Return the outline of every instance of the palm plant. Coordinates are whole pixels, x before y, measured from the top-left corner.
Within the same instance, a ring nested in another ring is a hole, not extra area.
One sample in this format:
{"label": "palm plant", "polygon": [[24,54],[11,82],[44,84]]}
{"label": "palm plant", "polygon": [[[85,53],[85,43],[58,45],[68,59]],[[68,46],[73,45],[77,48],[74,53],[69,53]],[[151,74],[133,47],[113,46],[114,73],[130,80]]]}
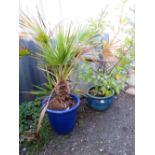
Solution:
{"label": "palm plant", "polygon": [[[41,127],[41,123],[44,116],[46,110],[49,105],[51,104],[53,109],[65,109],[69,107],[69,104],[65,101],[70,98],[70,77],[79,61],[83,56],[86,53],[91,50],[82,45],[87,43],[86,41],[90,37],[90,33],[86,31],[80,31],[82,30],[78,29],[75,31],[71,28],[71,24],[65,31],[64,27],[59,25],[52,33],[47,28],[38,10],[38,17],[39,21],[38,21],[34,18],[29,18],[24,12],[20,17],[20,26],[23,30],[22,35],[27,36],[31,36],[39,47],[37,53],[32,55],[35,58],[41,60],[42,63],[40,64],[39,69],[45,72],[46,72],[48,80],[48,84],[45,85],[46,88],[52,88],[50,96],[48,101],[46,105],[42,111],[39,122],[37,131],[39,132],[39,128]],[[43,88],[39,87],[38,87],[40,91],[40,94],[48,92]],[[54,99],[54,102],[50,102],[51,95]],[[37,94],[36,92],[33,93]]]}

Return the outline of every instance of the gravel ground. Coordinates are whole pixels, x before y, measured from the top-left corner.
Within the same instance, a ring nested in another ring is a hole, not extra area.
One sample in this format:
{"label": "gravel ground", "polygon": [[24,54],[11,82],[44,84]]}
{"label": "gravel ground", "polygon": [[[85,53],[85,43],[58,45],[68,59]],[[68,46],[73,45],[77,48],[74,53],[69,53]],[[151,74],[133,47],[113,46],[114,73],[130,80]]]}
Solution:
{"label": "gravel ground", "polygon": [[62,136],[54,134],[53,138],[45,148],[38,155],[135,155],[135,145],[134,136],[135,132],[134,128],[135,122],[135,97],[124,93],[121,93],[117,99],[114,101],[114,105],[107,110],[103,112],[97,112],[89,109],[84,106],[85,112],[78,112],[78,121],[73,131],[68,135]]}

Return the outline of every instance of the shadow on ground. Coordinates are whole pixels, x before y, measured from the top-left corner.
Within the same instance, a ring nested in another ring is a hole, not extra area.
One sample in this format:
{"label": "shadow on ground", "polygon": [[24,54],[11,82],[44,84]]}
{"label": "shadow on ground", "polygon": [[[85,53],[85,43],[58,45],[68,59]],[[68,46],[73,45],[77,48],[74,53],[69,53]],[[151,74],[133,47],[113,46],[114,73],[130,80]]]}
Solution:
{"label": "shadow on ground", "polygon": [[69,135],[63,136],[57,135],[55,133],[51,140],[47,146],[43,148],[42,152],[39,153],[39,155],[134,155],[135,153],[134,129],[135,121],[135,100],[134,96],[128,95],[122,92],[117,99],[115,99],[113,106],[105,112],[97,112],[86,108],[84,112],[78,112],[78,121],[73,131]]}

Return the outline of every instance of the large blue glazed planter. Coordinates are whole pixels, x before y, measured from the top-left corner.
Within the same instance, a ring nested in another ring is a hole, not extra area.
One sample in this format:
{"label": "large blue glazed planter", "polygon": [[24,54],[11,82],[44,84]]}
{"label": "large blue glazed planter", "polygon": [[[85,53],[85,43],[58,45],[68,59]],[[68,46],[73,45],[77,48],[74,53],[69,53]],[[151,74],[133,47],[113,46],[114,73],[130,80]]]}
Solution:
{"label": "large blue glazed planter", "polygon": [[[49,121],[51,126],[54,130],[56,133],[61,134],[67,134],[72,131],[75,126],[77,117],[77,111],[80,104],[80,100],[78,96],[71,94],[70,96],[75,100],[75,104],[72,108],[64,110],[55,110],[47,109],[46,112],[47,112]],[[43,101],[43,106],[45,106],[45,104],[46,104],[49,97],[47,96]]]}
{"label": "large blue glazed planter", "polygon": [[90,87],[92,88],[89,88],[86,94],[87,104],[88,106],[98,111],[103,111],[109,108],[113,103],[114,98],[114,94],[115,94],[113,90],[113,94],[109,96],[105,97],[99,97],[93,96],[88,92],[93,88],[95,87]]}

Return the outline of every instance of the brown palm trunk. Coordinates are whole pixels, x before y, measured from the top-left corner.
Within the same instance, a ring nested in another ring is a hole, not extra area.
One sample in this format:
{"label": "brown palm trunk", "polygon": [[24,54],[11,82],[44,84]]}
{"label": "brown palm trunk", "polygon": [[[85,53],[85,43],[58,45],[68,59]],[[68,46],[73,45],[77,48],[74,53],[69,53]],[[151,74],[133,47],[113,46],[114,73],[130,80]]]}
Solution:
{"label": "brown palm trunk", "polygon": [[54,98],[50,101],[48,108],[50,109],[57,110],[62,110],[66,109],[72,105],[73,104],[73,100],[70,96],[70,94],[69,96],[70,92],[69,85],[67,81],[59,81],[55,87],[55,94]]}

